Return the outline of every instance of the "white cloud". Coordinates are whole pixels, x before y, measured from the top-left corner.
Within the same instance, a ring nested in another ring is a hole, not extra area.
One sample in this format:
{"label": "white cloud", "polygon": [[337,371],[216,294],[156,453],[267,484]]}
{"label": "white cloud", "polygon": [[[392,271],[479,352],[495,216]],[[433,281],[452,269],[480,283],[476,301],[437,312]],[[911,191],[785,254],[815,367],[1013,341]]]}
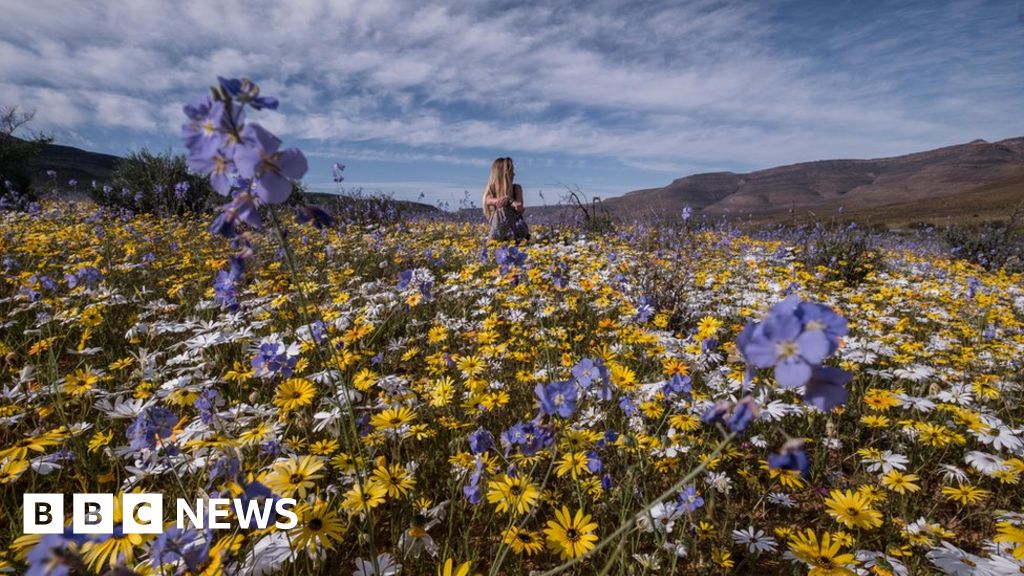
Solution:
{"label": "white cloud", "polygon": [[[894,10],[891,18],[867,18],[839,29],[811,50],[781,41],[776,5],[753,2],[556,2],[514,5],[402,1],[250,0],[205,1],[115,0],[91,3],[0,0],[6,23],[0,30],[0,101],[37,109],[40,125],[56,129],[110,128],[172,138],[181,123],[180,105],[198,95],[218,75],[247,75],[262,82],[265,93],[283,97],[282,112],[264,115],[261,121],[283,135],[315,141],[314,150],[356,149],[355,143],[426,148],[406,159],[459,164],[474,155],[438,153],[435,149],[500,149],[520,152],[609,157],[642,169],[680,169],[736,164],[759,166],[834,156],[882,156],[982,137],[1006,137],[1024,132],[1024,119],[1012,112],[1024,103],[1019,66],[1023,43],[1002,40],[1003,26],[981,45],[963,29],[990,12],[970,0],[935,8],[928,3]],[[944,84],[913,81],[914,75],[945,68]]]}

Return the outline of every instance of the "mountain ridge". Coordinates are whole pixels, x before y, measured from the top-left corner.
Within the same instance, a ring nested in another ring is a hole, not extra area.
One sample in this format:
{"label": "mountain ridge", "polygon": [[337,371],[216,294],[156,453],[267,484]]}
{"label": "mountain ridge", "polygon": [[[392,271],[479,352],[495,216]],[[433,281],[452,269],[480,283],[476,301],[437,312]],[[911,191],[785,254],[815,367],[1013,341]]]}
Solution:
{"label": "mountain ridge", "polygon": [[[613,215],[626,218],[647,213],[675,215],[686,206],[710,216],[748,216],[761,219],[777,219],[780,215],[809,210],[847,210],[856,213],[888,205],[905,205],[915,202],[927,203],[960,195],[972,196],[972,192],[985,187],[995,187],[1009,200],[1024,201],[1024,188],[1017,180],[1024,178],[1024,136],[992,142],[977,139],[970,142],[892,157],[868,159],[829,159],[790,164],[745,173],[723,172],[699,173],[675,179],[664,187],[635,190],[601,202]],[[930,206],[922,205],[920,216],[925,220],[929,218]],[[1012,188],[1006,191],[999,187],[1004,183]],[[987,212],[999,211],[997,206],[987,208]]]}

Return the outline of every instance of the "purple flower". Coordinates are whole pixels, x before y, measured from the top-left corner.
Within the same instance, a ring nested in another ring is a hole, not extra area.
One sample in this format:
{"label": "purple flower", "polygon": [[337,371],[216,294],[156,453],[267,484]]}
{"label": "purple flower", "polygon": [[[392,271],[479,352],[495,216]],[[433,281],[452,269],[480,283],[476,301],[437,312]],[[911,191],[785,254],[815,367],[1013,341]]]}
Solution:
{"label": "purple flower", "polygon": [[187,194],[190,189],[190,184],[186,181],[181,181],[176,184],[174,188],[176,200],[183,201]]}
{"label": "purple flower", "polygon": [[499,264],[500,270],[504,275],[512,266],[521,267],[525,262],[527,258],[526,252],[520,250],[514,246],[509,247],[503,247],[496,250],[495,255],[495,261]]}
{"label": "purple flower", "polygon": [[268,378],[276,374],[280,374],[283,378],[291,377],[298,358],[289,355],[287,350],[281,343],[263,343],[260,347],[258,352],[252,361],[255,376],[259,377]]}
{"label": "purple flower", "polygon": [[731,415],[727,423],[728,428],[732,431],[738,433],[743,433],[752,421],[756,419],[758,410],[756,405],[751,396],[747,396],[733,407]]}
{"label": "purple flower", "polygon": [[826,412],[830,411],[837,406],[844,404],[848,397],[848,392],[845,387],[852,379],[852,374],[843,370],[832,367],[815,367],[809,380],[805,385],[804,399],[806,403]]}
{"label": "purple flower", "polygon": [[768,456],[768,464],[771,469],[777,469],[799,471],[804,478],[809,477],[809,458],[804,450],[802,441],[796,440],[790,440],[784,444],[779,453]]}
{"label": "purple flower", "polygon": [[475,432],[471,433],[468,437],[470,448],[473,454],[479,454],[491,450],[494,446],[494,437],[490,432],[483,428],[478,428]]}
{"label": "purple flower", "polygon": [[87,541],[88,537],[74,534],[67,528],[63,534],[50,534],[43,536],[27,555],[28,569],[24,575],[29,576],[64,576],[85,570],[81,558],[68,549],[71,543],[81,544]]}
{"label": "purple flower", "polygon": [[535,389],[535,393],[540,400],[541,412],[546,415],[552,415],[557,414],[563,418],[569,418],[575,411],[577,396],[576,384],[572,381],[552,382],[546,386],[538,384]]}
{"label": "purple flower", "polygon": [[550,445],[554,441],[553,433],[547,428],[538,425],[534,422],[519,422],[501,434],[501,440],[507,455],[513,446],[518,446],[521,453],[526,456],[532,456],[541,449]]}
{"label": "purple flower", "polygon": [[208,95],[195,102],[184,106],[183,110],[188,119],[186,123],[182,125],[181,137],[184,144],[189,151],[190,166],[193,158],[203,158],[214,154],[223,143],[223,137],[222,124],[224,120],[224,103],[212,101]]}
{"label": "purple flower", "polygon": [[183,562],[188,572],[195,572],[209,559],[209,544],[204,542],[199,532],[193,529],[181,529],[173,526],[168,529],[155,540],[151,548],[151,556],[155,561],[156,565],[175,563],[179,561]]}
{"label": "purple flower", "polygon": [[277,109],[279,104],[278,99],[271,97],[263,97],[259,96],[259,86],[248,79],[228,79],[217,76],[221,89],[231,97],[239,101],[250,105],[253,109],[258,110],[265,108],[273,110]]}
{"label": "purple flower", "polygon": [[598,474],[603,471],[603,463],[596,451],[591,450],[586,453],[587,457],[587,465],[588,469],[591,473]]}
{"label": "purple flower", "polygon": [[333,217],[321,207],[314,205],[308,204],[296,207],[296,219],[299,224],[311,223],[315,228],[320,229],[331,227],[334,222]]}
{"label": "purple flower", "polygon": [[693,512],[700,508],[704,505],[704,499],[697,494],[695,487],[690,486],[683,489],[678,496],[676,509],[678,513],[688,513]]}
{"label": "purple flower", "polygon": [[332,166],[332,176],[334,182],[339,183],[344,180],[343,172],[346,166],[336,161]]}
{"label": "purple flower", "polygon": [[215,411],[219,407],[224,403],[222,395],[216,389],[211,387],[204,390],[195,401],[194,405],[200,414],[200,418],[202,422],[208,424],[212,422]]}
{"label": "purple flower", "polygon": [[237,256],[230,257],[230,266],[228,270],[223,270],[219,271],[214,283],[214,302],[234,313],[238,308],[237,295],[236,291],[238,283],[244,270],[244,266],[242,260]]}
{"label": "purple flower", "polygon": [[235,237],[238,223],[243,222],[254,228],[260,228],[262,224],[254,196],[248,193],[243,192],[236,194],[232,201],[222,207],[221,212],[215,219],[210,228],[211,232],[230,238]]}
{"label": "purple flower", "polygon": [[134,421],[128,428],[126,432],[132,450],[155,449],[159,440],[168,438],[172,435],[173,429],[179,418],[167,408],[157,406],[152,407],[138,415]]}
{"label": "purple flower", "polygon": [[634,321],[641,324],[646,323],[654,314],[656,310],[653,304],[653,301],[650,297],[644,296],[638,301],[637,312],[634,318]]}
{"label": "purple flower", "polygon": [[628,417],[632,416],[636,410],[635,406],[628,396],[622,396],[618,404],[623,413]]}
{"label": "purple flower", "polygon": [[590,387],[594,379],[600,377],[598,367],[591,358],[585,358],[574,366],[571,371],[576,381],[582,388],[586,389]]}
{"label": "purple flower", "polygon": [[724,400],[720,400],[707,409],[701,418],[701,421],[706,424],[720,423],[725,424],[725,418],[729,413],[733,403]]}
{"label": "purple flower", "polygon": [[[794,387],[803,385],[810,379],[813,367],[819,365],[835,348],[836,344],[826,329],[845,333],[845,322],[841,331],[838,322],[817,307],[801,308],[798,296],[789,296],[773,308],[762,322],[749,324],[737,338],[737,345],[747,362],[759,368],[774,367],[776,380],[782,387]],[[811,314],[810,320],[805,324],[803,314]]]}
{"label": "purple flower", "polygon": [[476,505],[482,500],[482,494],[479,485],[483,467],[482,462],[478,457],[475,462],[474,470],[471,474],[468,482],[463,488],[463,493],[471,504]]}
{"label": "purple flower", "polygon": [[253,180],[255,185],[255,193],[264,203],[277,204],[285,202],[292,192],[292,181],[301,179],[309,168],[305,156],[297,149],[279,150],[282,141],[255,122],[246,125],[242,132],[242,141],[235,153],[234,160],[239,173],[242,177]]}
{"label": "purple flower", "polygon": [[221,149],[216,149],[207,154],[197,154],[189,157],[189,167],[198,173],[209,176],[211,184],[217,192],[223,196],[228,196],[231,191],[231,175],[235,170],[234,164]]}
{"label": "purple flower", "polygon": [[692,388],[690,376],[682,376],[678,374],[674,374],[670,380],[663,386],[662,391],[666,397],[670,396],[673,394],[681,394],[688,400],[692,398]]}

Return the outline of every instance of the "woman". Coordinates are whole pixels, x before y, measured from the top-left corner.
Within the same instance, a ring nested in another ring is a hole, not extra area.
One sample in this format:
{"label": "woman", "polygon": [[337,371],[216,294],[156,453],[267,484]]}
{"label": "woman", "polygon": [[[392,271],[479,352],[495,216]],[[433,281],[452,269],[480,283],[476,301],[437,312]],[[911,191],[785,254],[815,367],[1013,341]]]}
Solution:
{"label": "woman", "polygon": [[490,225],[489,239],[501,241],[510,240],[529,240],[529,232],[522,214],[524,213],[523,191],[520,185],[514,183],[514,166],[511,158],[497,158],[492,165],[490,177],[483,194],[483,211]]}

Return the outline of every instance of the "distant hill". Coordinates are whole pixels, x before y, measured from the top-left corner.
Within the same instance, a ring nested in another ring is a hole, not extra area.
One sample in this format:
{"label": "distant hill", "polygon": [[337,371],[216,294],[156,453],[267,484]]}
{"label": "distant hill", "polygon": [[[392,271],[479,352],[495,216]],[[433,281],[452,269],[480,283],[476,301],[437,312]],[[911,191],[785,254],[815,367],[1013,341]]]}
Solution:
{"label": "distant hill", "polygon": [[34,183],[38,189],[45,189],[50,180],[46,172],[53,169],[57,174],[57,183],[62,187],[67,186],[67,182],[72,179],[78,180],[79,190],[89,186],[93,180],[103,184],[109,180],[119,157],[101,153],[92,152],[69,146],[49,144],[37,158],[30,164]]}
{"label": "distant hill", "polygon": [[[88,151],[65,145],[48,144],[43,151],[30,165],[33,181],[39,191],[45,192],[49,188],[50,178],[46,173],[51,170],[57,172],[56,181],[63,194],[67,194],[68,181],[72,179],[77,180],[80,193],[90,186],[94,180],[99,185],[109,182],[117,163],[123,159],[113,155]],[[439,211],[436,207],[416,202],[397,200],[388,200],[407,214],[425,214]],[[306,193],[312,201],[338,206],[353,202],[357,203],[367,201],[339,198],[337,194],[310,192]]]}
{"label": "distant hill", "polygon": [[604,206],[616,217],[630,218],[648,215],[678,215],[685,205],[707,215],[768,220],[833,213],[842,208],[846,217],[893,223],[934,220],[938,218],[996,218],[1009,215],[1017,203],[1024,201],[1024,138],[1014,138],[992,143],[981,140],[898,157],[864,160],[829,160],[801,163],[742,174],[727,172],[698,174],[677,179],[665,187],[633,191],[604,201]]}

